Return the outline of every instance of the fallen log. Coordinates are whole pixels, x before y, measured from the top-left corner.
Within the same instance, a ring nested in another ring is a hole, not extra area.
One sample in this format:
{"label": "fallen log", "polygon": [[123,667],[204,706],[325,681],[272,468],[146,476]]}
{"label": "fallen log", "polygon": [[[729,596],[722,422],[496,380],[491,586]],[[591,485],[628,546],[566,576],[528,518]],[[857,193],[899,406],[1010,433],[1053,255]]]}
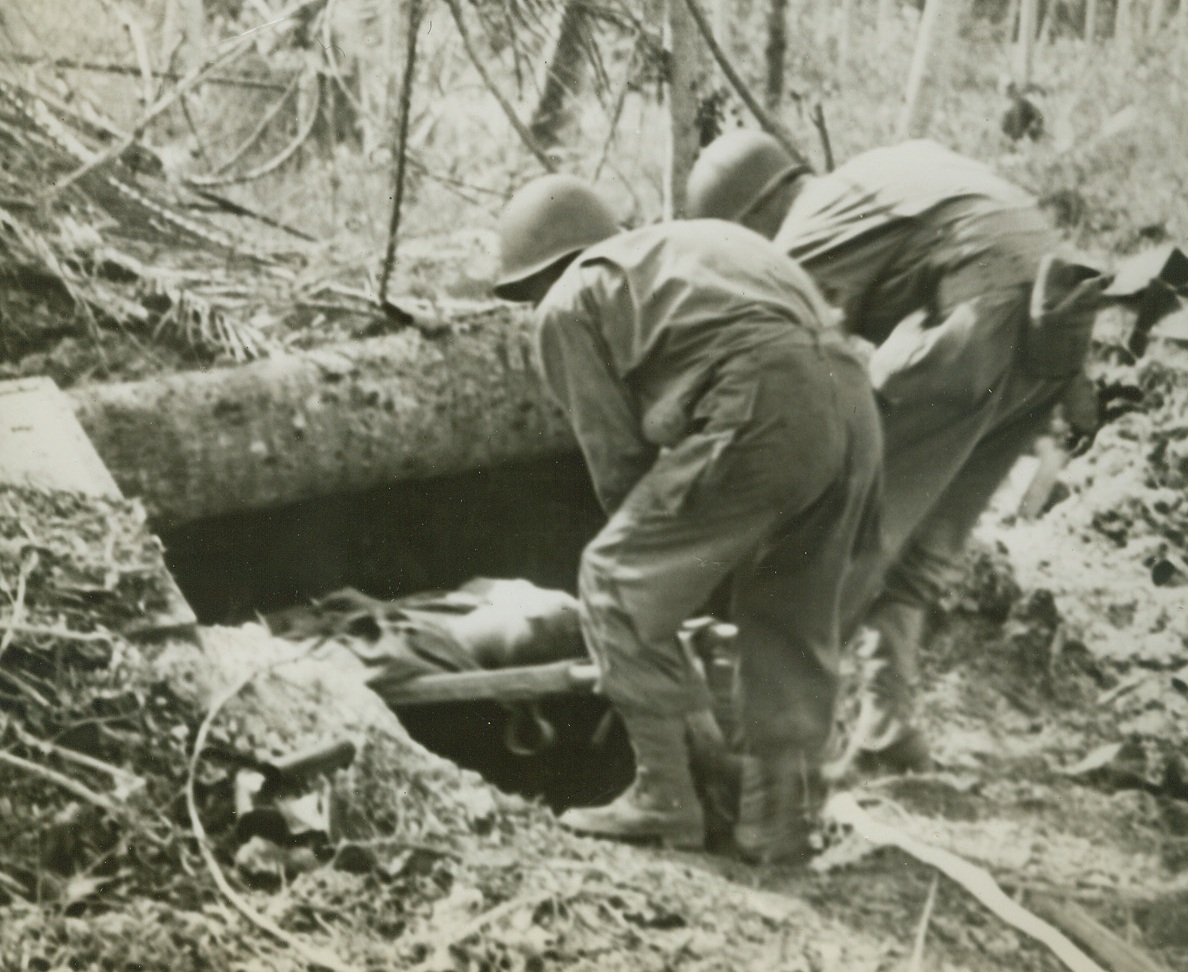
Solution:
{"label": "fallen log", "polygon": [[502,308],[477,317],[472,325],[435,330],[409,327],[393,335],[325,346],[316,350],[283,355],[228,369],[167,375],[143,381],[80,388],[71,393],[78,418],[124,494],[141,498],[158,530],[233,511],[267,508],[312,498],[379,487],[392,482],[468,471],[518,459],[573,451],[573,440],[562,415],[546,396],[531,363],[530,324],[527,315]]}

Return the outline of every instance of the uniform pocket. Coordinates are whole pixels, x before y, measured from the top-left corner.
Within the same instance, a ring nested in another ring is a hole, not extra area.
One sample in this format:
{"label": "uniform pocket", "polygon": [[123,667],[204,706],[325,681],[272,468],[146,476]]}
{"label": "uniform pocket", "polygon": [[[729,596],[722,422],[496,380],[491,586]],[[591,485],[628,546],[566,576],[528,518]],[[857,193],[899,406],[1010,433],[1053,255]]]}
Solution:
{"label": "uniform pocket", "polygon": [[651,506],[671,516],[677,516],[686,510],[699,486],[712,479],[714,471],[722,460],[722,456],[736,438],[733,430],[692,434],[672,447],[661,449],[658,457],[642,484]]}

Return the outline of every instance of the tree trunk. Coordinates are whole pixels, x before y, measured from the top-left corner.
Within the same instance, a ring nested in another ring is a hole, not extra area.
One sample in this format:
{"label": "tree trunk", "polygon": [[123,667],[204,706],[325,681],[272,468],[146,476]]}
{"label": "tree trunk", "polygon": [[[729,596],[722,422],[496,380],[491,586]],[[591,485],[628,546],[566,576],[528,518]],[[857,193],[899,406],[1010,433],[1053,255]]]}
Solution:
{"label": "tree trunk", "polygon": [[956,38],[956,28],[959,17],[960,0],[926,0],[918,31],[903,104],[897,126],[897,137],[902,140],[921,134],[927,126],[927,112],[922,105],[925,80],[930,74],[941,84],[945,66]]}
{"label": "tree trunk", "polygon": [[785,80],[784,63],[787,47],[787,0],[769,0],[767,23],[767,42],[765,48],[766,76],[765,83],[765,105],[771,111],[777,111],[783,97]]}
{"label": "tree trunk", "polygon": [[573,109],[584,82],[588,60],[585,50],[589,30],[588,17],[585,8],[586,0],[567,0],[560,23],[558,35],[551,59],[546,63],[547,71],[543,90],[531,122],[530,131],[539,145],[547,150],[560,144],[564,130],[572,120]]}
{"label": "tree trunk", "polygon": [[1010,0],[1005,21],[1007,32],[1007,41],[1014,44],[1018,36],[1018,22],[1020,6],[1020,0]]}
{"label": "tree trunk", "polygon": [[669,55],[669,103],[668,160],[665,173],[664,196],[664,218],[679,218],[684,214],[686,181],[703,141],[703,129],[711,120],[706,117],[707,111],[712,111],[712,70],[709,54],[684,0],[668,0],[666,29]]}
{"label": "tree trunk", "polygon": [[729,49],[731,8],[732,4],[731,0],[702,0],[703,6],[707,8],[714,35],[724,48]]}
{"label": "tree trunk", "polygon": [[375,152],[389,143],[400,96],[399,90],[404,58],[403,40],[397,28],[397,3],[380,4],[376,14],[378,22],[367,26],[379,31],[379,48],[382,52],[382,69],[359,68],[361,58],[354,59],[359,73],[359,97],[361,109],[360,125],[363,153],[365,158],[372,158]]}
{"label": "tree trunk", "polygon": [[843,68],[848,64],[851,51],[851,40],[853,27],[854,7],[854,0],[842,0],[840,14],[840,21],[838,39],[838,63]]}
{"label": "tree trunk", "polygon": [[1085,5],[1084,40],[1088,43],[1093,43],[1096,38],[1098,30],[1099,0],[1086,0]]}
{"label": "tree trunk", "polygon": [[176,374],[143,381],[78,389],[70,392],[80,421],[125,494],[141,497],[159,529],[237,510],[269,507],[311,498],[377,487],[388,483],[486,467],[515,459],[571,451],[574,443],[564,418],[547,397],[530,364],[530,326],[526,315],[502,311],[467,329],[432,337],[413,327],[387,337],[340,344],[224,370]]}
{"label": "tree trunk", "polygon": [[1053,0],[1049,0],[1044,6],[1043,14],[1039,21],[1039,26],[1037,34],[1037,46],[1050,45],[1054,38],[1058,13],[1058,4]]}
{"label": "tree trunk", "polygon": [[1167,7],[1167,0],[1151,0],[1151,4],[1147,26],[1147,33],[1150,38],[1154,39],[1161,33],[1166,19]]}
{"label": "tree trunk", "polygon": [[1116,44],[1128,45],[1132,39],[1133,31],[1133,0],[1118,0],[1116,8],[1114,28],[1114,39]]}
{"label": "tree trunk", "polygon": [[814,20],[814,41],[818,49],[822,51],[827,50],[832,33],[833,7],[834,0],[817,0],[813,14]]}
{"label": "tree trunk", "polygon": [[897,0],[878,0],[877,15],[877,35],[880,43],[886,42],[889,38],[897,7]]}
{"label": "tree trunk", "polygon": [[1016,57],[1016,82],[1021,93],[1025,93],[1027,87],[1031,82],[1034,60],[1034,53],[1037,35],[1038,0],[1022,0],[1020,10],[1019,33]]}

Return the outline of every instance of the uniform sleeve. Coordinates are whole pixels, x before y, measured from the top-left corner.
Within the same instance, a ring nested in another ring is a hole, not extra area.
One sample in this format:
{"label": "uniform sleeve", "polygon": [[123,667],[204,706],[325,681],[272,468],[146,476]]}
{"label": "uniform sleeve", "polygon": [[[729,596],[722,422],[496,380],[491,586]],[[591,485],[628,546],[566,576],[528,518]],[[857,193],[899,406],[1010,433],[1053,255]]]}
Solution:
{"label": "uniform sleeve", "polygon": [[558,283],[559,293],[551,293],[539,313],[537,336],[538,361],[546,386],[566,414],[584,456],[600,503],[608,514],[613,513],[655,460],[656,449],[642,437],[636,401],[622,379],[602,327],[611,315],[629,313],[629,302],[615,292],[626,288],[626,284],[611,267],[597,266],[576,268]]}

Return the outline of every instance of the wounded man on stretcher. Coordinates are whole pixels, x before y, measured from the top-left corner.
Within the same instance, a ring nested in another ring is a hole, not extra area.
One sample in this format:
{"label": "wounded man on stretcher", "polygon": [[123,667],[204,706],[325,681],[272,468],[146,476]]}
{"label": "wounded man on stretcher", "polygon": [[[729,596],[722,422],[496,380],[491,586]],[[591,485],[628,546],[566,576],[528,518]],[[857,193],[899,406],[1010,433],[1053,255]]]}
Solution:
{"label": "wounded man on stretcher", "polygon": [[[525,580],[476,578],[454,591],[424,593],[388,601],[374,599],[347,587],[309,605],[280,612],[267,619],[275,635],[315,647],[319,655],[333,654],[358,667],[365,682],[392,708],[438,703],[488,700],[504,704],[509,710],[504,743],[514,755],[536,756],[553,744],[553,727],[541,715],[534,702],[550,696],[587,695],[597,691],[597,667],[591,662],[580,632],[577,599],[566,592],[541,588]],[[703,617],[686,623],[682,639],[696,667],[705,674],[715,703],[713,712],[695,713],[688,721],[693,764],[712,816],[728,822],[735,814],[739,768],[729,752],[723,728],[729,733],[734,722],[731,699],[733,664],[730,648],[732,626]]]}

